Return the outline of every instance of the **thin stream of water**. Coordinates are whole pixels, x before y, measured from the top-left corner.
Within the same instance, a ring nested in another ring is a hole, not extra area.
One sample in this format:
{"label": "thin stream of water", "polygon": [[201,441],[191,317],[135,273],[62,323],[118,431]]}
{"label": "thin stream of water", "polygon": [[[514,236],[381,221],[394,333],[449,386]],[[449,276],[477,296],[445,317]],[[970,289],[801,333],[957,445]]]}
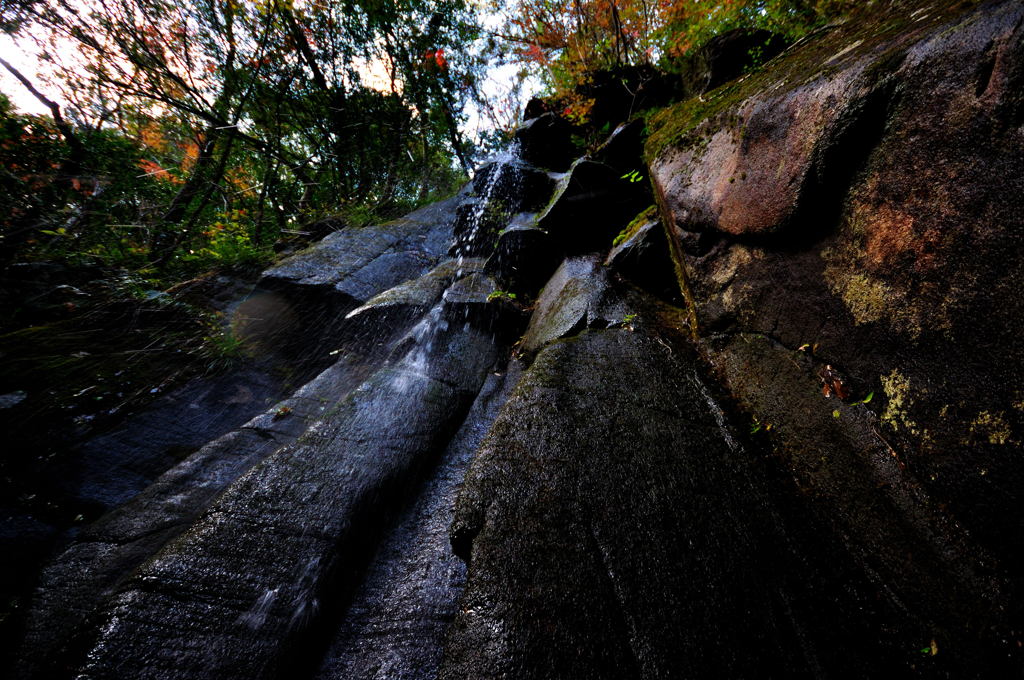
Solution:
{"label": "thin stream of water", "polygon": [[519,173],[520,147],[518,140],[514,140],[506,149],[492,158],[493,169],[489,172],[485,185],[478,189],[478,200],[469,218],[469,225],[465,235],[457,237],[459,242],[456,247],[457,277],[462,277],[464,261],[469,255],[483,225],[489,208],[493,208],[499,198],[498,193],[502,186],[502,179],[507,175],[512,175],[511,190],[505,189],[503,193],[514,195]]}

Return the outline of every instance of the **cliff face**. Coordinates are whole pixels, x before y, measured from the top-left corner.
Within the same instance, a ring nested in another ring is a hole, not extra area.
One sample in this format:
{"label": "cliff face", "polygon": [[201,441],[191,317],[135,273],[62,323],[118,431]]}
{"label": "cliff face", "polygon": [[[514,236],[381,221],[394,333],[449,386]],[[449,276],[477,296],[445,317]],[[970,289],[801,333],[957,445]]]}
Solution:
{"label": "cliff face", "polygon": [[459,196],[385,226],[343,230],[265,273],[257,292],[235,312],[240,334],[256,348],[298,348],[335,363],[288,398],[167,470],[156,482],[85,529],[41,575],[18,670],[22,677],[327,678],[1010,677],[1022,671],[1021,361],[1019,276],[1024,235],[1024,4],[1006,1],[948,6],[921,4],[873,20],[823,29],[747,76],[660,112],[647,125],[624,125],[592,156],[576,160],[563,123],[549,113],[527,122],[511,152],[493,161]]}
{"label": "cliff face", "polygon": [[[737,403],[754,419],[773,426],[767,438],[801,486],[834,509],[838,522],[874,555],[874,569],[916,607],[941,606],[935,593],[961,593],[970,610],[1002,611],[1006,594],[991,578],[993,563],[1018,572],[1022,550],[1020,451],[1024,410],[1017,378],[1024,350],[1018,328],[1024,305],[1015,291],[1023,268],[1020,199],[1024,194],[1024,66],[1021,60],[1024,8],[1018,3],[984,3],[970,10],[928,6],[872,24],[828,28],[756,75],[661,114],[647,150],[672,236],[679,243],[705,354]],[[821,398],[832,371],[851,396],[845,400]],[[968,611],[948,614],[965,621]]]}

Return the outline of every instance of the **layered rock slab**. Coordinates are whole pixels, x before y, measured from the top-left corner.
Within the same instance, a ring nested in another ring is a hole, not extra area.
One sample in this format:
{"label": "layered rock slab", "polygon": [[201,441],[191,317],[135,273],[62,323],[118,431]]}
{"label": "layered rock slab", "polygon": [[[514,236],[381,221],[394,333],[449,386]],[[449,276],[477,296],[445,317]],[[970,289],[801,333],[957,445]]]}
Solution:
{"label": "layered rock slab", "polygon": [[518,365],[514,364],[506,371],[491,373],[463,423],[441,457],[436,470],[417,491],[417,500],[400,518],[382,542],[341,621],[316,677],[322,680],[387,678],[391,680],[434,680],[439,668],[445,635],[458,610],[458,600],[465,582],[465,564],[453,554],[447,537],[458,491],[473,455],[520,376]]}
{"label": "layered rock slab", "polygon": [[482,445],[466,479],[452,528],[453,546],[470,564],[467,587],[447,644],[440,678],[632,678],[733,676],[758,677],[842,668],[852,654],[830,650],[843,635],[876,661],[888,658],[854,618],[818,632],[819,622],[857,610],[861,619],[871,619],[870,594],[851,606],[848,594],[862,587],[851,578],[843,603],[809,608],[798,590],[824,588],[825,554],[797,559],[766,495],[766,482],[754,478],[743,455],[713,415],[715,407],[694,369],[693,358],[664,339],[622,329],[588,332],[547,345],[521,380]]}
{"label": "layered rock slab", "polygon": [[293,443],[270,455],[232,485],[193,526],[141,567],[104,608],[102,625],[81,677],[109,677],[128,665],[138,677],[185,678],[271,677],[301,659],[303,633],[353,576],[384,521],[434,458],[463,415],[495,357],[491,336],[480,333],[460,341],[466,353],[428,365],[428,372],[419,371],[416,355],[405,365],[381,370]]}

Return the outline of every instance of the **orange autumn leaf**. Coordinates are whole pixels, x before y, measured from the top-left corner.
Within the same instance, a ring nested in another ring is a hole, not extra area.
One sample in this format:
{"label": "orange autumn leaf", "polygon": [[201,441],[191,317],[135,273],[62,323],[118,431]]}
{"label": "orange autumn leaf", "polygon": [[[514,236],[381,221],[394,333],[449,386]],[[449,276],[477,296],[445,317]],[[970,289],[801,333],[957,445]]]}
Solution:
{"label": "orange autumn leaf", "polygon": [[187,173],[192,169],[199,155],[200,151],[199,145],[195,142],[188,142],[180,145],[180,147],[183,152],[181,167],[182,171]]}
{"label": "orange autumn leaf", "polygon": [[159,126],[156,122],[150,122],[142,128],[139,133],[141,143],[147,148],[159,152],[167,151],[168,143]]}
{"label": "orange autumn leaf", "polygon": [[173,176],[164,168],[154,161],[147,159],[140,159],[137,166],[144,172],[144,176],[151,176],[163,181],[167,181],[180,184],[181,180]]}

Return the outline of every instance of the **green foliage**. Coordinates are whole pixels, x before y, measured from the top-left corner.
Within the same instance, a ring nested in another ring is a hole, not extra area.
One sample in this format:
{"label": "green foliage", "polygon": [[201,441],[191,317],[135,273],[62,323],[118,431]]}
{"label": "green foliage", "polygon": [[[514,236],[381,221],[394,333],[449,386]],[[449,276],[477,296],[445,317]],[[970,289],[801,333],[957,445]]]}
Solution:
{"label": "green foliage", "polygon": [[[505,11],[502,34],[509,50],[526,63],[538,69],[548,88],[548,94],[562,103],[564,116],[577,125],[586,123],[594,103],[584,95],[598,71],[616,71],[626,66],[656,65],[663,70],[680,69],[686,62],[680,59],[721,33],[735,29],[766,29],[792,41],[832,19],[876,3],[850,0],[668,0],[664,2],[645,0],[622,0],[612,3],[601,0],[581,0],[571,3],[548,0],[514,0]],[[751,55],[755,67],[760,64],[762,57],[756,48]]]}
{"label": "green foliage", "polygon": [[768,432],[774,429],[774,426],[770,423],[762,423],[757,417],[753,417],[750,428],[750,434],[752,435],[761,432]]}
{"label": "green foliage", "polygon": [[658,214],[656,205],[652,205],[639,213],[613,240],[612,247],[620,245],[635,233],[645,224],[651,220],[656,219]]}
{"label": "green foliage", "polygon": [[507,291],[499,290],[495,290],[487,296],[487,302],[501,301],[514,302],[516,299],[516,294]]}
{"label": "green foliage", "polygon": [[181,262],[190,265],[197,270],[203,270],[211,268],[255,268],[271,263],[274,255],[271,249],[258,246],[254,241],[256,225],[249,219],[245,209],[237,209],[216,215],[217,219],[195,238],[192,247],[179,256]]}
{"label": "green foliage", "polygon": [[356,224],[392,218],[455,191],[464,180],[472,149],[459,132],[465,106],[475,95],[481,57],[465,47],[478,37],[472,9],[464,0],[316,3],[267,2],[179,3],[168,0],[111,0],[79,10],[63,4],[38,13],[29,5],[11,15],[24,40],[35,40],[49,71],[48,90],[61,93],[63,120],[15,114],[4,97],[0,104],[0,218],[3,223],[3,261],[22,259],[88,260],[133,268],[155,266],[166,277],[202,266],[244,266],[264,261],[278,235],[326,215],[344,215]]}
{"label": "green foliage", "polygon": [[234,333],[231,328],[223,327],[216,318],[208,321],[209,334],[203,336],[203,342],[200,354],[206,364],[206,372],[217,372],[231,368],[249,355],[244,340]]}

